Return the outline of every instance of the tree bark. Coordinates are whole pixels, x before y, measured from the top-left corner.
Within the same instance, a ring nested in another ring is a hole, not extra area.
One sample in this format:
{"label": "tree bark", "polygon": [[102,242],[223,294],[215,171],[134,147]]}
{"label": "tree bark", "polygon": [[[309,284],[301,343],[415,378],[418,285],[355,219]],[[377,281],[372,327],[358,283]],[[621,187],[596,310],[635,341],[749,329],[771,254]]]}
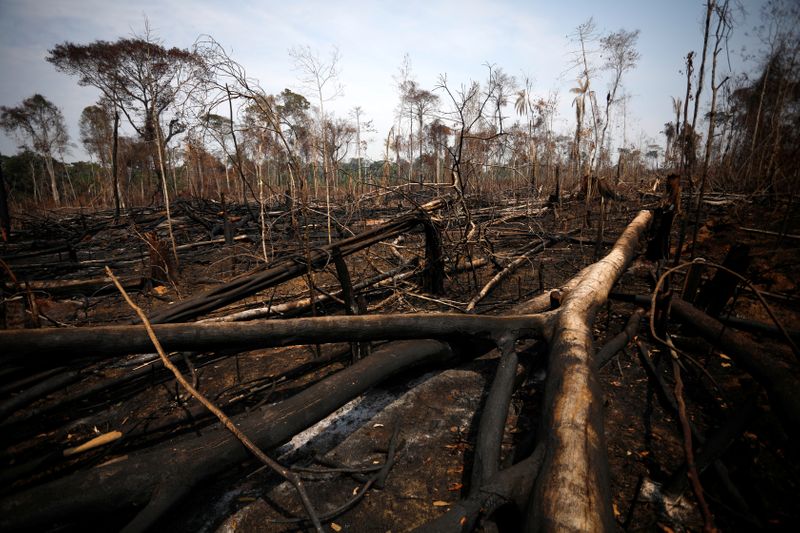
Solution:
{"label": "tree bark", "polygon": [[[541,337],[549,319],[544,316],[495,317],[438,313],[432,314],[370,315],[316,317],[236,323],[214,322],[154,325],[154,330],[166,351],[193,351],[240,350],[316,343],[355,342],[428,338],[457,339],[463,337],[496,339],[510,331],[518,338]],[[41,358],[53,358],[62,362],[73,357],[117,357],[128,354],[152,352],[153,347],[142,325],[69,328],[53,328],[34,330],[0,330],[0,342],[4,347],[4,357],[25,356],[32,362],[41,363]]]}
{"label": "tree bark", "polygon": [[530,531],[612,531],[614,526],[609,489],[607,455],[604,436],[602,395],[596,375],[593,355],[591,324],[597,309],[607,298],[612,287],[633,257],[637,244],[646,231],[652,218],[651,212],[642,211],[626,229],[608,255],[585,270],[577,286],[566,295],[556,315],[549,357],[548,375],[544,402],[543,425],[547,430],[544,435],[546,449],[544,462],[536,482],[526,529]]}

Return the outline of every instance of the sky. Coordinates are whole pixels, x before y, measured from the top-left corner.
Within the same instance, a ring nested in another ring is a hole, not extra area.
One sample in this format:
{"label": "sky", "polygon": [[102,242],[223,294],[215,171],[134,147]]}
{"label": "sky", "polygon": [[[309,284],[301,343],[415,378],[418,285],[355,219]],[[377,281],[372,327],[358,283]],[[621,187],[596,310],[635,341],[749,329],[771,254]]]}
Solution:
{"label": "sky", "polygon": [[[638,66],[622,79],[626,96],[624,131],[629,144],[644,146],[651,142],[663,143],[662,126],[673,117],[671,98],[685,93],[684,60],[688,50],[702,51],[702,25],[705,9],[702,0],[607,0],[603,2],[578,0],[483,0],[401,0],[320,0],[155,0],[0,0],[0,105],[11,106],[38,92],[62,108],[73,145],[66,160],[87,159],[79,140],[78,123],[83,108],[94,103],[100,95],[96,89],[78,86],[76,78],[58,72],[45,59],[50,48],[68,40],[82,45],[98,39],[113,40],[142,33],[145,19],[164,46],[190,48],[200,35],[211,35],[271,94],[287,88],[302,93],[300,77],[288,53],[291,47],[308,46],[325,58],[335,46],[338,50],[342,95],[325,107],[340,117],[347,116],[356,105],[362,107],[365,120],[373,120],[375,132],[368,135],[370,156],[379,159],[383,140],[394,122],[398,103],[397,76],[405,54],[410,58],[412,76],[422,88],[433,90],[443,74],[454,87],[487,78],[486,64],[493,64],[519,79],[532,78],[534,96],[558,93],[559,115],[554,128],[566,134],[575,126],[570,90],[580,72],[568,69],[576,47],[569,37],[577,26],[592,16],[599,34],[621,29],[640,30]],[[753,62],[743,59],[742,49],[753,55],[761,48],[751,28],[758,24],[762,0],[741,0],[745,13],[738,13],[728,55],[734,72],[748,71]],[[0,154],[16,153],[18,141],[0,132]],[[622,142],[622,106],[616,107],[614,129],[616,144]],[[600,101],[607,90],[607,83],[599,78],[593,86]],[[725,76],[727,56],[720,66]]]}

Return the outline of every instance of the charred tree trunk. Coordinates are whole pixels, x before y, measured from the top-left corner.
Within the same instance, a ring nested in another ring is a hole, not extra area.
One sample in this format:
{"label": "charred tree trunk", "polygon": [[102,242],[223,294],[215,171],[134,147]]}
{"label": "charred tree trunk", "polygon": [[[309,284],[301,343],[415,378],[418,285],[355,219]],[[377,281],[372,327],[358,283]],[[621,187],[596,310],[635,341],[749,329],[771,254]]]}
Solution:
{"label": "charred tree trunk", "polygon": [[[426,338],[457,339],[465,337],[491,339],[496,338],[508,331],[514,331],[519,338],[540,337],[546,328],[548,320],[545,316],[500,317],[438,313],[432,314],[370,315],[317,317],[256,321],[245,323],[191,323],[154,325],[154,331],[166,351],[189,351],[242,350],[313,343],[327,343],[349,341],[396,340]],[[24,356],[33,363],[36,359],[51,358],[64,362],[74,357],[110,358],[128,354],[151,352],[153,348],[145,330],[140,325],[72,328],[48,328],[35,331],[15,329],[0,331],[0,341],[4,348],[4,357]]]}
{"label": "charred tree trunk", "polygon": [[10,238],[11,226],[11,219],[7,199],[7,193],[4,175],[2,169],[2,164],[0,161],[0,229],[2,241],[6,242]]}
{"label": "charred tree trunk", "polygon": [[[633,256],[635,249],[651,220],[650,212],[639,213],[604,259],[588,267],[563,286],[561,299],[543,295],[515,308],[513,313],[524,316],[484,317],[463,315],[363,316],[320,318],[252,324],[181,324],[156,326],[156,332],[167,350],[177,349],[177,339],[215,349],[206,333],[223,334],[212,342],[228,347],[235,342],[263,346],[341,340],[362,341],[381,338],[437,337],[444,340],[400,341],[386,344],[367,357],[284,401],[234,418],[235,425],[262,449],[272,449],[387,378],[416,365],[450,363],[460,357],[480,355],[495,346],[502,348],[501,363],[483,414],[478,445],[482,453],[475,484],[467,501],[472,516],[501,502],[524,501],[534,478],[539,473],[529,503],[529,529],[606,531],[613,528],[603,430],[602,401],[595,373],[597,362],[593,357],[591,327],[595,313]],[[169,508],[205,480],[235,467],[249,457],[243,445],[226,431],[215,429],[177,438],[147,450],[131,453],[125,459],[74,473],[63,478],[5,497],[0,503],[0,528],[6,530],[69,526],[89,528],[102,522],[106,528],[125,526],[125,531],[139,531],[152,527]],[[543,336],[550,342],[549,367],[542,419],[544,429],[536,454],[515,470],[499,471],[499,449],[517,362],[513,347],[516,339]],[[92,341],[108,351],[108,338],[130,350],[142,348],[144,332],[138,327],[92,328]],[[85,334],[63,329],[37,336],[62,336],[54,346],[53,339],[38,345],[63,354],[89,351]],[[1,341],[11,341],[17,353],[37,345],[29,335],[26,343],[9,335]],[[560,302],[560,308],[546,313],[552,300]],[[368,242],[385,235],[385,231],[369,235]],[[497,482],[502,488],[494,499]],[[506,492],[505,481],[514,485]],[[80,339],[72,346],[68,338]]]}

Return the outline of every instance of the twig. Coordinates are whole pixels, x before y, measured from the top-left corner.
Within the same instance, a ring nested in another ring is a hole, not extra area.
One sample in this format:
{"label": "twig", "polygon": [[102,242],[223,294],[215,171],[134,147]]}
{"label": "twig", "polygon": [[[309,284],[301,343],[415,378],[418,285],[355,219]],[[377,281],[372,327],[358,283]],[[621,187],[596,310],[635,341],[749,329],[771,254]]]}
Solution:
{"label": "twig", "polygon": [[703,489],[699,478],[699,474],[695,463],[692,442],[692,435],[686,411],[686,406],[683,395],[683,383],[681,378],[680,367],[678,361],[678,355],[670,338],[667,336],[667,346],[669,347],[672,361],[673,372],[675,380],[675,388],[674,392],[678,407],[678,411],[683,435],[683,441],[689,479],[701,510],[704,522],[704,531],[709,532],[717,531],[713,524],[713,517],[703,494]]}
{"label": "twig", "polygon": [[[366,481],[352,497],[340,506],[325,514],[320,519],[326,522],[329,521],[352,508],[357,502],[361,500],[369,489],[374,485],[379,488],[381,488],[390,469],[395,463],[397,459],[396,451],[398,450],[399,424],[395,424],[395,428],[391,437],[388,448],[387,457],[385,463],[380,466],[380,470]],[[297,518],[289,518],[291,519],[273,520],[269,521],[273,523],[302,523],[307,519]]]}
{"label": "twig", "polygon": [[110,268],[106,267],[106,272],[131,308],[135,311],[141,320],[162,361],[163,365],[173,373],[177,381],[196,399],[214,414],[227,429],[242,442],[242,444],[267,466],[276,473],[288,481],[295,487],[306,510],[316,530],[321,533],[323,532],[320,520],[310,501],[301,481],[298,476],[269,457],[254,443],[236,427],[232,421],[217,407],[207,399],[186,380],[178,369],[167,357],[151,325],[147,316],[141,308],[134,303]]}
{"label": "twig", "polygon": [[533,255],[543,250],[551,241],[548,240],[541,243],[530,250],[522,254],[513,261],[509,263],[506,267],[494,276],[468,304],[466,308],[466,312],[472,312],[478,303],[486,297],[490,293],[492,289]]}

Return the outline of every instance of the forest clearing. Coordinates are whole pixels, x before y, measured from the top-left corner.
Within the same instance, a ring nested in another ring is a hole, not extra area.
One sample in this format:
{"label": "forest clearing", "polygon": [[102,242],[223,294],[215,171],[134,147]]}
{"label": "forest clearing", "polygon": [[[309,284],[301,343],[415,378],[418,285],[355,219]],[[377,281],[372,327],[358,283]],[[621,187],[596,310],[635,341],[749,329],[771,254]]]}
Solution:
{"label": "forest clearing", "polygon": [[536,94],[532,85],[486,63],[486,81],[456,84],[444,74],[430,91],[415,80],[406,60],[396,81],[400,104],[377,157],[369,155],[363,108],[345,120],[324,109],[336,96],[338,54],[322,58],[308,47],[290,50],[305,90],[268,93],[218,41],[203,35],[191,49],[165,47],[150,31],[112,41],[53,44],[46,61],[102,98],[81,114],[81,141],[92,160],[67,163],[68,128],[57,106],[39,94],[0,109],[0,126],[22,142],[19,154],[0,157],[0,455],[0,528],[4,531],[574,531],[688,531],[791,530],[797,528],[800,463],[800,212],[797,208],[800,95],[798,10],[791,2],[768,1],[771,47],[755,71],[734,80],[717,72],[735,17],[730,1],[704,2],[703,49],[684,56],[685,93],[672,98],[672,114],[663,129],[666,145],[621,142],[613,121],[621,119],[624,81],[640,60],[637,29],[601,33],[590,18],[571,35],[577,79],[571,94],[571,131],[554,129],[558,98]]}

